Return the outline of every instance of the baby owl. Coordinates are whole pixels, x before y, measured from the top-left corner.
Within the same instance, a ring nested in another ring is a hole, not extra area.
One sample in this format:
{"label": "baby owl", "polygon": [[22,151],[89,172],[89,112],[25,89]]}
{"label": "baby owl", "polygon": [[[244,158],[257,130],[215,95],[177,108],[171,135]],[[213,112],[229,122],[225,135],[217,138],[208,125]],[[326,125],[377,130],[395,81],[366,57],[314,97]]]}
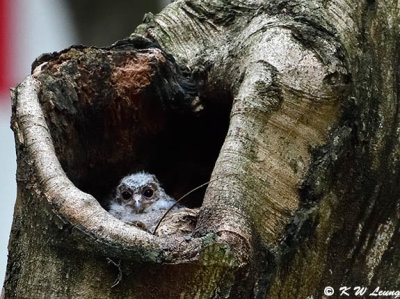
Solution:
{"label": "baby owl", "polygon": [[110,204],[109,212],[115,217],[126,223],[134,224],[145,229],[150,229],[156,225],[160,215],[175,204],[175,200],[167,195],[157,179],[154,175],[144,172],[139,172],[127,176],[122,179],[116,189],[115,195]]}

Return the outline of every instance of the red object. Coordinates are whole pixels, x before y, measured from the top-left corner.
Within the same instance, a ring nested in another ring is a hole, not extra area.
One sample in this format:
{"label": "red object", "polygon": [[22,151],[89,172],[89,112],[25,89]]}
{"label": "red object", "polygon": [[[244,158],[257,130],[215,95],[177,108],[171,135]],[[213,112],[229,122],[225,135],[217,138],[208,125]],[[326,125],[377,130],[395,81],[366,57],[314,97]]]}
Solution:
{"label": "red object", "polygon": [[12,80],[11,67],[11,48],[10,23],[11,19],[10,0],[0,0],[0,96],[0,101],[9,95],[9,91],[11,84]]}

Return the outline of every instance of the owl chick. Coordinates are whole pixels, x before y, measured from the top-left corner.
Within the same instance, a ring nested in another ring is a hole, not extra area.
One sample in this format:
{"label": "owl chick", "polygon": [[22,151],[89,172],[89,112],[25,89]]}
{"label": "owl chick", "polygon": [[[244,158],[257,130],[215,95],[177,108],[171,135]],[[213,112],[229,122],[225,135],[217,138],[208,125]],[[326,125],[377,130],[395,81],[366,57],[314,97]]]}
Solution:
{"label": "owl chick", "polygon": [[116,189],[115,195],[110,204],[109,211],[113,216],[128,224],[133,224],[147,230],[151,229],[157,224],[160,217],[159,216],[175,204],[175,200],[167,195],[157,179],[154,175],[144,172],[138,172],[124,177],[119,184]]}

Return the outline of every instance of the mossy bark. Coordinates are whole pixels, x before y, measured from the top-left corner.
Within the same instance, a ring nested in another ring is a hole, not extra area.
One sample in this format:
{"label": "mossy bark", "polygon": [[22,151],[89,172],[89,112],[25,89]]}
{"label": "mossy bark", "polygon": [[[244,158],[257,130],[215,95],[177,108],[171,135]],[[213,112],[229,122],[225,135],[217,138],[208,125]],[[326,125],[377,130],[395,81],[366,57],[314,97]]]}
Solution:
{"label": "mossy bark", "polygon": [[[103,49],[77,47],[37,59],[32,75],[15,90],[12,125],[15,132],[18,163],[18,191],[5,288],[6,297],[83,297],[88,298],[129,297],[246,298],[250,297],[291,298],[320,297],[327,285],[334,287],[363,285],[369,288],[400,289],[399,266],[400,195],[399,48],[399,3],[390,1],[239,1],[180,1],[173,3],[156,16],[147,18],[130,38]],[[207,192],[189,199],[188,206],[201,207],[195,231],[187,237],[159,238],[116,220],[105,211],[108,193],[125,172],[142,169],[156,173],[170,194],[177,196],[211,177]],[[111,288],[117,276],[119,284]]]}

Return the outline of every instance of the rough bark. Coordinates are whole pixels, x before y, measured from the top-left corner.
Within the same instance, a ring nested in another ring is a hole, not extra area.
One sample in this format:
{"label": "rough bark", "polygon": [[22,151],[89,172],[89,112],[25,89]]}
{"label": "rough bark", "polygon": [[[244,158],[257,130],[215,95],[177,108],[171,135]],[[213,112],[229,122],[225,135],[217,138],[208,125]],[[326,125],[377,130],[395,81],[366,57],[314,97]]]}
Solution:
{"label": "rough bark", "polygon": [[[369,288],[400,289],[399,265],[400,171],[399,72],[399,1],[385,1],[238,1],[193,1],[174,2],[153,18],[148,18],[130,38],[105,49],[77,47],[36,60],[33,74],[15,90],[12,125],[15,132],[18,163],[18,195],[10,244],[10,253],[5,286],[6,297],[83,297],[88,298],[129,297],[246,298],[251,297],[290,298],[320,297],[327,285],[334,287],[363,285]],[[157,174],[170,193],[176,196],[212,176],[205,195],[191,198],[187,205],[201,208],[194,233],[186,237],[159,238],[116,220],[104,210],[108,193],[123,174],[144,168]],[[122,280],[112,289],[114,279],[122,272]]]}

